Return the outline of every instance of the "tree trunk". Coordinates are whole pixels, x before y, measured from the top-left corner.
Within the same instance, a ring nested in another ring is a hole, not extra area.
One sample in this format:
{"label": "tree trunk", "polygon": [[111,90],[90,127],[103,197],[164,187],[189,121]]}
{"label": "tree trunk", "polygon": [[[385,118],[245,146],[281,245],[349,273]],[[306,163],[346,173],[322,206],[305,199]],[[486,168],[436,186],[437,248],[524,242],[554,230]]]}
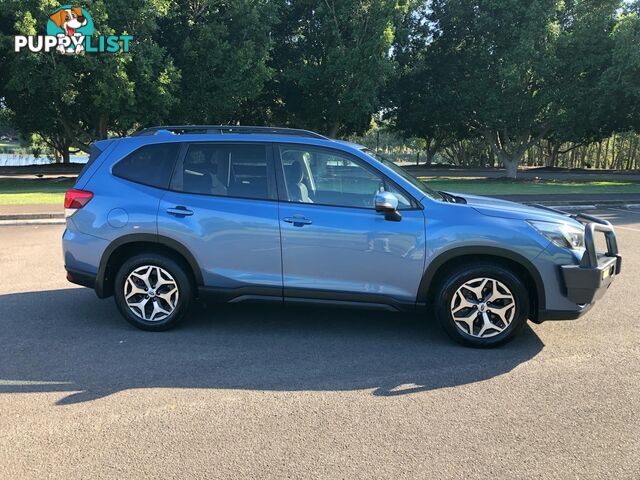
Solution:
{"label": "tree trunk", "polygon": [[70,162],[70,157],[69,146],[64,146],[59,152],[62,158],[62,163],[65,164],[69,164]]}
{"label": "tree trunk", "polygon": [[501,162],[505,169],[506,177],[514,179],[517,177],[517,168],[522,159],[525,152],[532,144],[531,139],[522,135],[514,138],[508,136],[506,132],[485,130],[483,134],[485,140]]}
{"label": "tree trunk", "polygon": [[610,169],[614,169],[614,167],[617,157],[617,137],[615,133],[614,134],[612,138],[611,157],[611,162],[609,166]]}
{"label": "tree trunk", "polygon": [[426,163],[425,163],[427,167],[431,166],[435,153],[431,151],[427,150],[425,153],[425,157]]}
{"label": "tree trunk", "polygon": [[330,128],[328,136],[330,137],[328,138],[336,138],[338,131],[340,127],[340,123],[337,121],[335,121]]}
{"label": "tree trunk", "polygon": [[104,113],[101,113],[99,117],[98,126],[98,137],[101,139],[106,139],[108,134],[108,114]]}
{"label": "tree trunk", "polygon": [[558,165],[559,156],[559,152],[561,145],[560,143],[556,143],[552,144],[550,142],[550,166],[553,167],[557,167]]}
{"label": "tree trunk", "polygon": [[503,159],[503,164],[505,168],[506,176],[509,178],[515,179],[517,177],[517,173],[518,161],[514,159],[508,159],[510,160]]}
{"label": "tree trunk", "polygon": [[633,139],[632,148],[630,152],[626,168],[626,170],[632,170],[634,166],[635,162],[636,155],[638,147],[638,136],[636,135]]}

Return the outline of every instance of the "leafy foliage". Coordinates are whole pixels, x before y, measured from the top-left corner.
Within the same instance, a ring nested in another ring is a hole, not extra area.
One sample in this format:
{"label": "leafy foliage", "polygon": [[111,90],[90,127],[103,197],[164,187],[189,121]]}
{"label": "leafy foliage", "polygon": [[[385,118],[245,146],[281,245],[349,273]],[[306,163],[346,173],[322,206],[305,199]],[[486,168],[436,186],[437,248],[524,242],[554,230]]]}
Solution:
{"label": "leafy foliage", "polygon": [[408,67],[401,64],[393,110],[396,127],[407,134],[437,140],[447,136],[457,138],[481,137],[505,166],[510,176],[515,176],[517,165],[527,149],[541,140],[577,142],[599,140],[616,131],[639,127],[634,119],[640,100],[630,78],[638,78],[638,70],[624,56],[636,59],[638,55],[637,15],[632,13],[620,16],[618,12],[621,5],[619,1],[595,0],[556,1],[552,0],[482,0],[472,3],[462,0],[435,0],[414,22],[411,62]]}
{"label": "leafy foliage", "polygon": [[178,0],[172,2],[168,14],[162,18],[162,44],[166,46],[182,75],[179,85],[180,99],[172,113],[172,119],[180,123],[194,123],[217,124],[235,123],[245,117],[247,111],[260,95],[265,81],[271,77],[272,72],[267,63],[272,47],[270,31],[275,18],[271,2],[246,0]]}
{"label": "leafy foliage", "polygon": [[[0,13],[0,112],[4,122],[10,122],[27,138],[36,133],[65,160],[71,148],[87,149],[88,142],[111,135],[125,135],[142,126],[166,123],[232,123],[275,124],[314,129],[330,136],[363,134],[381,118],[403,137],[412,137],[430,163],[436,154],[465,157],[464,163],[490,164],[495,157],[515,177],[517,165],[526,157],[529,162],[533,145],[553,159],[585,144],[598,144],[596,165],[609,154],[601,143],[613,135],[612,147],[622,138],[635,156],[638,143],[619,132],[640,131],[640,10],[639,1],[605,0],[286,0],[92,0],[85,5],[95,21],[97,35],[130,34],[135,36],[130,53],[66,56],[50,53],[13,52],[13,36],[43,34],[49,12],[60,4],[53,0],[5,0]],[[624,165],[620,147],[613,163]]]}
{"label": "leafy foliage", "polygon": [[372,113],[380,108],[380,93],[390,70],[389,50],[393,40],[393,19],[396,3],[388,0],[308,0],[286,1],[279,2],[280,22],[274,32],[273,68],[274,76],[270,86],[267,103],[279,123],[292,124],[316,130],[334,137],[339,133],[361,132],[369,128]]}

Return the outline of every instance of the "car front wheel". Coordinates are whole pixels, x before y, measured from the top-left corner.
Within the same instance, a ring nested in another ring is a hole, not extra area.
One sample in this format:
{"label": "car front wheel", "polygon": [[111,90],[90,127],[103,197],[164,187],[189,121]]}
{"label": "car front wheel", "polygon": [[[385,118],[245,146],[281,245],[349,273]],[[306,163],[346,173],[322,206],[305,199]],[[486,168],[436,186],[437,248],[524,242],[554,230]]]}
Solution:
{"label": "car front wheel", "polygon": [[457,341],[466,345],[478,347],[491,347],[505,342],[512,338],[526,322],[529,311],[529,301],[526,287],[520,278],[510,270],[498,264],[478,263],[460,267],[449,272],[445,277],[441,287],[434,299],[436,316],[448,334]]}

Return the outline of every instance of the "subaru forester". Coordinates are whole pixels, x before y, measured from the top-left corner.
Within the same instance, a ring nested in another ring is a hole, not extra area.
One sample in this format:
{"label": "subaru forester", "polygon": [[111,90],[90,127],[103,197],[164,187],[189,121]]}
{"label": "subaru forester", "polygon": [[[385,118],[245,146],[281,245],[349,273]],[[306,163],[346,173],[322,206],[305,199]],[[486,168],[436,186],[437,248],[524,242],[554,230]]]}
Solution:
{"label": "subaru forester", "polygon": [[[356,306],[397,311],[433,312],[447,333],[459,342],[473,346],[494,346],[511,338],[528,320],[571,319],[581,316],[601,297],[621,270],[621,261],[611,223],[585,214],[574,215],[538,206],[530,206],[489,198],[434,190],[392,162],[359,145],[327,138],[313,132],[286,128],[225,126],[166,126],[145,129],[130,137],[97,141],[92,146],[89,160],[65,199],[66,227],[63,237],[64,260],[69,282],[93,288],[99,298],[114,296],[117,307],[126,320],[142,330],[168,330],[185,317],[193,300],[206,295],[226,303],[262,302]],[[607,247],[596,249],[596,235],[603,235]]]}

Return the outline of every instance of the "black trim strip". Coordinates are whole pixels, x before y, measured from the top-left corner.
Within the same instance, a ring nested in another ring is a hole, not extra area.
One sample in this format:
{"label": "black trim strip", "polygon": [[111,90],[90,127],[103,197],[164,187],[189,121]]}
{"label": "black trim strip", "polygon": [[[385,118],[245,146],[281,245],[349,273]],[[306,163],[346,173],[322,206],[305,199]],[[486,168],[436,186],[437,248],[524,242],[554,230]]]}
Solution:
{"label": "black trim strip", "polygon": [[96,282],[96,275],[88,272],[76,269],[71,269],[65,266],[65,270],[67,271],[67,280],[72,283],[89,288],[94,289]]}
{"label": "black trim strip", "polygon": [[107,266],[112,255],[116,249],[122,246],[138,242],[148,242],[157,244],[171,249],[175,251],[185,258],[191,268],[197,285],[203,285],[202,273],[198,264],[191,252],[183,245],[177,241],[170,238],[155,234],[139,233],[141,234],[134,234],[126,235],[115,240],[110,244],[102,255],[96,278],[95,287],[96,293],[99,298],[105,298],[113,295],[112,289],[110,285],[105,285],[106,282]]}
{"label": "black trim strip", "polygon": [[415,311],[416,307],[416,302],[399,300],[390,296],[378,294],[349,292],[340,292],[329,290],[321,290],[285,287],[283,296],[287,299],[295,299],[318,300],[322,302],[380,305],[385,305],[399,311]]}
{"label": "black trim strip", "polygon": [[366,302],[329,299],[324,300],[316,298],[284,297],[285,304],[294,304],[311,305],[335,307],[362,308],[376,310],[390,311],[393,312],[401,311],[400,309],[387,303],[378,303]]}
{"label": "black trim strip", "polygon": [[243,300],[237,300],[246,296],[246,299],[259,297],[266,298],[272,298],[277,297],[282,303],[282,288],[279,286],[274,287],[266,286],[246,286],[234,288],[229,288],[205,286],[201,286],[198,288],[200,296],[205,296],[219,302],[238,303]]}

